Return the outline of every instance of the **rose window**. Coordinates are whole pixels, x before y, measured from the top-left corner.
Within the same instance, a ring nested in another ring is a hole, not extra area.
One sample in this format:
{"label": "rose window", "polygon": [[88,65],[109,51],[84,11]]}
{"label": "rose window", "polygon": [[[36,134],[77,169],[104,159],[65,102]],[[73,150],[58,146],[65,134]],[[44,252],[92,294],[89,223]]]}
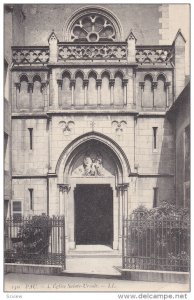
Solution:
{"label": "rose window", "polygon": [[90,15],[84,16],[78,19],[74,25],[71,31],[71,41],[78,41],[89,42],[108,41],[115,41],[116,37],[115,29],[114,28],[112,24],[106,17],[96,14],[92,14]]}

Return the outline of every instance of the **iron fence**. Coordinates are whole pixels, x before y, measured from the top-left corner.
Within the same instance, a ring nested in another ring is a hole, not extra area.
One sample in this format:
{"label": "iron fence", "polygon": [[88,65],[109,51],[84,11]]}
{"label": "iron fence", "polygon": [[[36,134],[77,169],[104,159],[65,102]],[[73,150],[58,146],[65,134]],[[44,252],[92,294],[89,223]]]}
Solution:
{"label": "iron fence", "polygon": [[158,217],[153,217],[149,218],[139,212],[138,213],[132,214],[131,217],[123,221],[123,269],[155,270],[172,271],[189,271],[190,265],[190,222],[188,217],[183,216],[165,217],[166,216]]}
{"label": "iron fence", "polygon": [[45,215],[39,216],[34,216],[26,218],[18,217],[11,218],[5,220],[4,232],[5,236],[4,237],[5,253],[4,258],[7,263],[39,264],[46,265],[59,265],[65,268],[65,222],[63,216],[53,216],[52,218]]}

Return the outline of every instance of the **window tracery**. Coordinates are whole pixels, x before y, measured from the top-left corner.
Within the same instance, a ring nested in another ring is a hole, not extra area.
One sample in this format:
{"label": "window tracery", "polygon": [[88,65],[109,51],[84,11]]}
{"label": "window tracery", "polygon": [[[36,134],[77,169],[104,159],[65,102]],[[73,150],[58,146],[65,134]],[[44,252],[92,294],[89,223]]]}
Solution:
{"label": "window tracery", "polygon": [[111,21],[106,17],[98,13],[91,13],[86,15],[79,18],[74,24],[71,31],[71,41],[78,41],[89,42],[108,41],[115,41],[116,39],[116,32],[114,27]]}

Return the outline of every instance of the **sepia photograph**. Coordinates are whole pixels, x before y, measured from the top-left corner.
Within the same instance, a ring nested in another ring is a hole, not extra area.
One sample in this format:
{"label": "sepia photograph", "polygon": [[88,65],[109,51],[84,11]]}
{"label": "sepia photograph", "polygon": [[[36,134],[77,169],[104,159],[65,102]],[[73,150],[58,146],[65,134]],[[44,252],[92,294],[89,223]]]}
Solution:
{"label": "sepia photograph", "polygon": [[4,17],[3,31],[4,89],[4,226],[3,230],[4,258],[4,292],[8,298],[17,298],[17,293],[62,292],[139,292],[144,293],[175,292],[175,299],[188,299],[182,295],[191,292],[190,275],[190,20],[190,3],[184,3],[40,3],[24,3],[2,4]]}

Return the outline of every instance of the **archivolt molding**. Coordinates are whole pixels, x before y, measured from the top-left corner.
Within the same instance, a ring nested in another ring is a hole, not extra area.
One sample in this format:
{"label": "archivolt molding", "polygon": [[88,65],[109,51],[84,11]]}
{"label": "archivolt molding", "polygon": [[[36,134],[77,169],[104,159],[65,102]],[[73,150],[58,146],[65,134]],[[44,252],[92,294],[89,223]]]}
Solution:
{"label": "archivolt molding", "polygon": [[101,142],[102,146],[104,144],[112,152],[113,156],[118,162],[120,166],[122,175],[122,179],[120,178],[121,181],[124,178],[128,178],[128,177],[130,173],[130,166],[127,158],[124,152],[118,144],[114,141],[108,137],[102,134],[93,131],[93,132],[88,133],[81,136],[72,141],[63,151],[60,156],[57,163],[56,168],[56,174],[58,174],[58,178],[59,182],[63,182],[64,177],[64,173],[65,171],[65,176],[69,176],[68,172],[70,164],[76,154],[76,149],[79,149],[79,146],[83,145],[83,144],[93,140],[94,141],[96,141]]}

